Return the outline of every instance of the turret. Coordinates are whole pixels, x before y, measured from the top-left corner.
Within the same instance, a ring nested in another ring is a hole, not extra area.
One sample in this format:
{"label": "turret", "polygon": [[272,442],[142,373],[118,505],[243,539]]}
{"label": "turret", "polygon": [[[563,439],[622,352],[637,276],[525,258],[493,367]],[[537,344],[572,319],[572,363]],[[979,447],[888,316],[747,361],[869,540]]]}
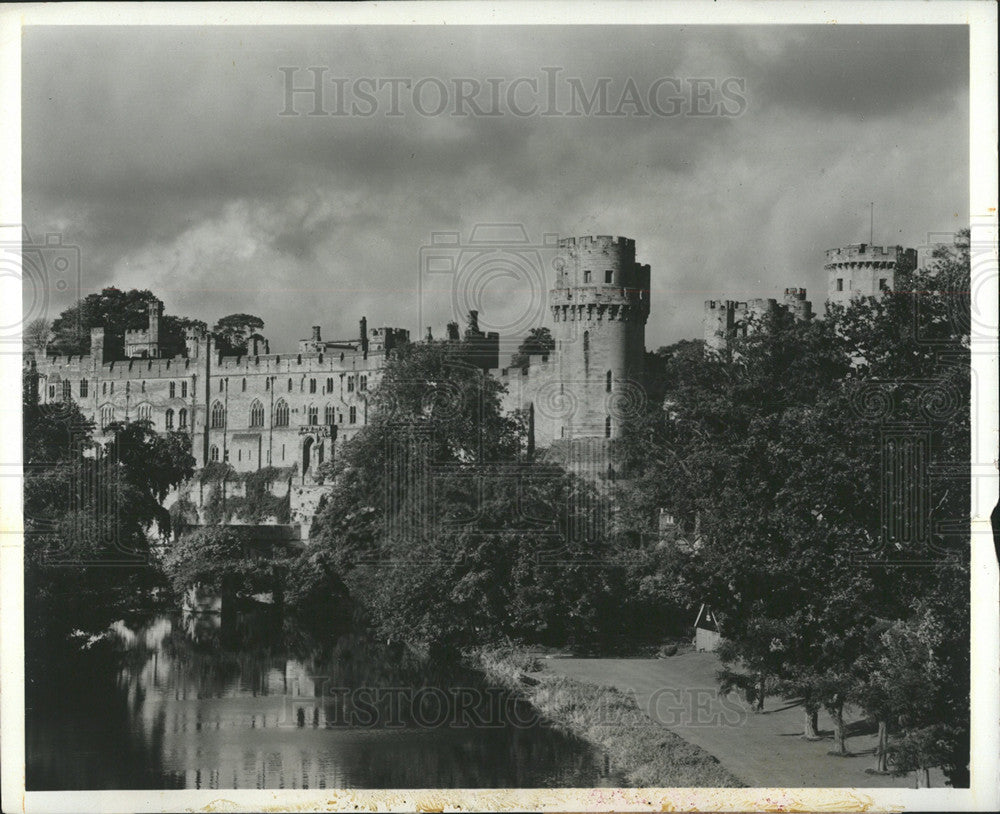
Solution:
{"label": "turret", "polygon": [[846,305],[853,299],[870,296],[877,297],[884,291],[894,287],[896,271],[904,266],[915,267],[917,259],[917,251],[897,245],[884,247],[861,243],[828,250],[824,267],[828,277],[828,302]]}

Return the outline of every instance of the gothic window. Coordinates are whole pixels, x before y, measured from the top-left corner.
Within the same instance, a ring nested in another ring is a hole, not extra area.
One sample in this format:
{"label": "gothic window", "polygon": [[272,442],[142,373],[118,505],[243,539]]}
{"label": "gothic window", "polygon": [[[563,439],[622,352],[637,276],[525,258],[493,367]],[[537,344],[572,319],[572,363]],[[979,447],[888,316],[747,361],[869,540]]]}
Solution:
{"label": "gothic window", "polygon": [[611,438],[611,417],[607,415],[605,422],[605,437]]}
{"label": "gothic window", "polygon": [[332,393],[334,388],[334,380],[332,377],[327,379],[326,390],[327,393]]}
{"label": "gothic window", "polygon": [[283,399],[279,399],[274,409],[273,426],[278,427],[287,427],[289,424],[289,409],[288,405]]}
{"label": "gothic window", "polygon": [[67,380],[62,382],[62,398],[65,403],[71,400],[71,382]]}
{"label": "gothic window", "polygon": [[335,423],[334,416],[335,418],[335,411],[333,405],[327,404],[324,410],[324,425],[331,425]]}
{"label": "gothic window", "polygon": [[357,417],[357,411],[355,406],[351,406],[349,410],[349,423],[356,423]]}
{"label": "gothic window", "polygon": [[107,393],[107,382],[103,382],[102,385],[102,395],[106,395]]}
{"label": "gothic window", "polygon": [[308,421],[309,425],[313,426],[318,425],[318,407],[314,406],[310,406],[308,409]]}
{"label": "gothic window", "polygon": [[141,383],[141,387],[140,389],[142,393],[146,393],[146,383],[144,379]]}
{"label": "gothic window", "polygon": [[115,387],[115,383],[113,382],[114,381],[110,382],[110,394],[114,394]]}
{"label": "gothic window", "polygon": [[606,376],[606,392],[612,392],[612,371],[608,370]]}
{"label": "gothic window", "polygon": [[605,273],[605,281],[604,279],[605,284],[613,284],[613,270],[606,270]]}
{"label": "gothic window", "polygon": [[187,408],[183,408],[179,410],[178,417],[178,428],[183,430],[187,428]]}
{"label": "gothic window", "polygon": [[176,386],[175,382],[169,382],[169,398],[176,398]]}
{"label": "gothic window", "polygon": [[359,390],[366,391],[367,389],[367,376],[363,374],[360,378]]}
{"label": "gothic window", "polygon": [[224,380],[220,378],[219,383],[219,389],[218,387],[219,392],[222,392],[224,388]]}
{"label": "gothic window", "polygon": [[220,401],[215,401],[212,406],[211,411],[211,428],[224,428],[226,419],[225,410],[223,405]]}
{"label": "gothic window", "polygon": [[210,448],[210,462],[219,462],[219,450],[217,446],[213,444]]}
{"label": "gothic window", "polygon": [[316,393],[317,384],[316,379],[313,378],[309,380],[309,391],[312,395]]}
{"label": "gothic window", "polygon": [[103,430],[114,421],[114,407],[111,405],[105,405],[101,411],[101,429]]}
{"label": "gothic window", "polygon": [[137,419],[140,421],[152,421],[152,409],[150,405],[140,405],[137,409]]}
{"label": "gothic window", "polygon": [[347,392],[354,392],[354,376],[347,376]]}
{"label": "gothic window", "polygon": [[288,392],[291,392],[293,388],[293,382],[292,378],[288,378]]}
{"label": "gothic window", "polygon": [[264,423],[264,409],[262,403],[258,400],[254,400],[250,408],[250,418],[249,427],[263,427]]}
{"label": "gothic window", "polygon": [[186,398],[188,394],[188,385],[186,381],[181,382],[181,397]]}
{"label": "gothic window", "polygon": [[50,400],[54,400],[55,398],[55,385],[49,385],[48,391]]}
{"label": "gothic window", "polygon": [[165,428],[169,431],[174,429],[174,413],[173,409],[167,409],[165,415]]}
{"label": "gothic window", "polygon": [[247,388],[247,381],[245,377],[242,380],[241,384],[241,388],[242,392],[246,392]]}
{"label": "gothic window", "polygon": [[79,384],[79,394],[81,398],[86,398],[88,395],[88,387],[89,383],[87,379],[82,379]]}

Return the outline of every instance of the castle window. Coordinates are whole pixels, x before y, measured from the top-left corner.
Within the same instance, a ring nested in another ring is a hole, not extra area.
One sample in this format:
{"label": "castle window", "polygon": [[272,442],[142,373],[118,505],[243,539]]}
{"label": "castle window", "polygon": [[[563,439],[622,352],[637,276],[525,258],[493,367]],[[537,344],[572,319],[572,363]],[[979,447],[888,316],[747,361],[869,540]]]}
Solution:
{"label": "castle window", "polygon": [[266,377],[268,378],[265,378],[265,391],[269,391],[270,389],[270,377]]}
{"label": "castle window", "polygon": [[[273,426],[278,427],[287,427],[289,424],[289,409],[288,405],[283,399],[279,399],[274,409]],[[282,456],[284,459],[284,452]]]}
{"label": "castle window", "polygon": [[888,290],[887,279],[885,278],[880,278],[879,283],[879,290],[884,291]]}
{"label": "castle window", "polygon": [[836,291],[843,291],[843,278],[837,278],[836,281]]}
{"label": "castle window", "polygon": [[49,399],[54,401],[55,397],[55,385],[49,385],[48,391],[49,395]]}
{"label": "castle window", "polygon": [[357,412],[355,406],[351,406],[349,410],[349,423],[356,423],[357,417]]}
{"label": "castle window", "polygon": [[288,387],[287,385],[288,392],[291,392],[293,388],[293,382],[292,378],[289,378],[288,381]]}
{"label": "castle window", "polygon": [[174,411],[171,409],[167,409],[165,415],[165,428],[169,431],[174,429]]}
{"label": "castle window", "polygon": [[103,382],[102,385],[102,395],[106,395],[107,393],[107,382]]}
{"label": "castle window", "polygon": [[305,392],[305,379],[303,378],[301,379],[300,380],[300,392]]}
{"label": "castle window", "polygon": [[105,405],[101,411],[101,429],[104,430],[114,421],[114,407],[111,405]]}
{"label": "castle window", "polygon": [[264,409],[262,403],[258,400],[254,400],[250,409],[250,418],[249,427],[262,427],[264,424]]}
{"label": "castle window", "polygon": [[605,437],[610,438],[611,436],[611,417],[607,415],[605,422]]}
{"label": "castle window", "polygon": [[318,407],[314,406],[310,406],[308,409],[308,425],[313,426],[318,425]]}
{"label": "castle window", "polygon": [[214,463],[219,462],[219,448],[215,445],[211,445],[210,450],[210,461]]}
{"label": "castle window", "polygon": [[316,393],[317,383],[315,378],[309,380],[309,391],[312,395]]}
{"label": "castle window", "polygon": [[67,380],[62,382],[62,398],[65,403],[71,400],[71,382]]}
{"label": "castle window", "polygon": [[245,377],[242,380],[241,384],[241,388],[242,392],[246,392],[247,388],[247,381]]}
{"label": "castle window", "polygon": [[142,393],[146,393],[146,383],[144,379],[141,383],[141,385],[140,389]]}
{"label": "castle window", "polygon": [[169,398],[176,398],[176,386],[175,382],[169,382]]}
{"label": "castle window", "polygon": [[333,425],[335,422],[335,411],[333,405],[327,404],[324,410],[324,425]]}
{"label": "castle window", "polygon": [[589,331],[584,331],[583,338],[583,349],[584,357],[585,373],[589,366],[590,352],[590,338]]}
{"label": "castle window", "polygon": [[114,381],[113,380],[111,383],[110,381],[110,394],[114,395],[115,385]]}
{"label": "castle window", "polygon": [[211,411],[211,428],[222,428],[225,426],[226,418],[226,412],[223,404],[219,401],[215,401],[212,406]]}
{"label": "castle window", "polygon": [[285,445],[283,444],[281,448],[281,460],[284,461],[285,459]]}
{"label": "castle window", "polygon": [[327,379],[326,390],[327,393],[332,393],[334,388],[334,379],[331,377]]}
{"label": "castle window", "polygon": [[188,385],[186,381],[181,382],[181,397],[186,398],[188,394]]}
{"label": "castle window", "polygon": [[224,387],[224,380],[220,378],[219,383],[219,392],[222,392]]}
{"label": "castle window", "polygon": [[591,281],[591,271],[589,270],[585,270],[584,273],[584,283],[590,283]]}
{"label": "castle window", "polygon": [[613,270],[605,270],[605,278],[604,282],[609,285],[613,283]]}
{"label": "castle window", "polygon": [[612,392],[612,371],[608,370],[606,376],[606,392]]}
{"label": "castle window", "polygon": [[181,408],[178,414],[178,428],[182,430],[187,428],[187,408]]}
{"label": "castle window", "polygon": [[89,383],[87,379],[82,379],[79,384],[79,394],[82,399],[88,396],[88,389]]}
{"label": "castle window", "polygon": [[338,411],[338,423],[342,424],[343,422],[343,413]]}
{"label": "castle window", "polygon": [[367,376],[363,374],[360,378],[360,384],[359,388],[362,392],[367,390]]}
{"label": "castle window", "polygon": [[238,461],[242,461],[242,449],[241,449],[239,450],[238,451]]}
{"label": "castle window", "polygon": [[137,409],[137,419],[140,421],[152,421],[152,409],[150,405],[140,405]]}
{"label": "castle window", "polygon": [[347,392],[353,392],[354,388],[354,376],[347,376]]}

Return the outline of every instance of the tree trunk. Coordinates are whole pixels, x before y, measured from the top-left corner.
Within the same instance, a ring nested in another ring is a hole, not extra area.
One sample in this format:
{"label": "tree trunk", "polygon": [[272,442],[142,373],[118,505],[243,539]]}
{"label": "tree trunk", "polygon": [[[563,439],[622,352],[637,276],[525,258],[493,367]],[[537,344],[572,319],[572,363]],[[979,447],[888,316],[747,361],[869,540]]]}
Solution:
{"label": "tree trunk", "polygon": [[835,748],[836,754],[843,755],[847,754],[845,739],[844,723],[843,716],[843,702],[837,704],[829,710],[833,719]]}
{"label": "tree trunk", "polygon": [[766,678],[764,673],[760,673],[758,677],[757,703],[756,710],[758,712],[762,712],[764,707],[765,693],[765,684]]}
{"label": "tree trunk", "polygon": [[804,709],[804,714],[805,721],[803,738],[810,740],[816,740],[820,738],[818,727],[818,708],[807,706]]}
{"label": "tree trunk", "polygon": [[929,775],[929,768],[924,767],[916,770],[916,788],[929,788],[931,787]]}
{"label": "tree trunk", "polygon": [[886,720],[878,720],[878,739],[875,752],[876,761],[875,768],[876,773],[884,774],[888,772],[888,728]]}

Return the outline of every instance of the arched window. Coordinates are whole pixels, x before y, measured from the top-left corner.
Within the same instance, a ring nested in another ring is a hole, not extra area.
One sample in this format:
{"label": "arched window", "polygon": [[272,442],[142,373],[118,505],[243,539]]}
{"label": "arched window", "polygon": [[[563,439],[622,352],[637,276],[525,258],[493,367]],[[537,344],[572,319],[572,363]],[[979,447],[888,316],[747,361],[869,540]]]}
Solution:
{"label": "arched window", "polygon": [[606,392],[612,392],[612,371],[608,370],[606,376]]}
{"label": "arched window", "polygon": [[247,387],[247,381],[245,377],[242,380],[241,387],[242,391],[246,393]]}
{"label": "arched window", "polygon": [[308,409],[308,423],[313,426],[318,425],[318,407],[314,406],[310,406]]}
{"label": "arched window", "polygon": [[210,448],[210,462],[219,462],[219,448],[213,444]]}
{"label": "arched window", "polygon": [[326,404],[324,411],[324,425],[333,425],[335,422],[335,408],[330,404]]}
{"label": "arched window", "polygon": [[264,409],[262,403],[258,400],[255,399],[250,408],[250,416],[249,427],[263,427],[264,423]]}
{"label": "arched window", "polygon": [[179,410],[178,417],[178,427],[181,431],[187,428],[187,408],[183,408]]}
{"label": "arched window", "polygon": [[181,384],[181,398],[187,398],[188,392],[188,383],[184,380]]}
{"label": "arched window", "polygon": [[144,393],[146,392],[146,382],[143,380],[141,383],[141,392]]}
{"label": "arched window", "polygon": [[110,394],[114,395],[115,385],[114,381],[110,381]]}
{"label": "arched window", "polygon": [[166,430],[173,430],[174,426],[174,413],[173,409],[167,409],[165,413],[165,426]]}
{"label": "arched window", "polygon": [[176,386],[175,382],[169,382],[169,398],[176,398]]}
{"label": "arched window", "polygon": [[289,378],[288,381],[288,387],[287,385],[288,392],[291,392],[293,388],[293,382],[292,378]]}
{"label": "arched window", "polygon": [[353,375],[347,376],[347,392],[354,392],[354,379]]}
{"label": "arched window", "polygon": [[288,405],[283,399],[279,399],[274,408],[273,426],[278,427],[287,427],[289,424],[289,409]]}
{"label": "arched window", "polygon": [[89,383],[87,379],[81,379],[79,386],[79,394],[82,399],[88,396],[88,385]]}
{"label": "arched window", "polygon": [[363,374],[360,378],[360,384],[359,388],[362,392],[367,390],[367,376]]}
{"label": "arched window", "polygon": [[107,382],[103,382],[102,385],[102,394],[106,395],[107,393]]}
{"label": "arched window", "polygon": [[351,406],[349,410],[349,423],[356,423],[357,415],[356,406]]}
{"label": "arched window", "polygon": [[114,407],[111,405],[105,405],[101,410],[101,430],[106,429],[108,425],[114,421]]}
{"label": "arched window", "polygon": [[211,428],[221,428],[225,426],[226,418],[226,411],[221,401],[215,401],[212,406],[211,411]]}
{"label": "arched window", "polygon": [[224,388],[224,380],[220,378],[219,383],[219,392],[222,392]]}
{"label": "arched window", "polygon": [[611,417],[607,415],[605,422],[605,437],[611,438]]}
{"label": "arched window", "polygon": [[316,393],[317,383],[315,378],[311,378],[309,381],[309,392],[312,394]]}
{"label": "arched window", "polygon": [[334,388],[334,379],[331,377],[327,379],[326,388],[326,393],[332,393]]}

